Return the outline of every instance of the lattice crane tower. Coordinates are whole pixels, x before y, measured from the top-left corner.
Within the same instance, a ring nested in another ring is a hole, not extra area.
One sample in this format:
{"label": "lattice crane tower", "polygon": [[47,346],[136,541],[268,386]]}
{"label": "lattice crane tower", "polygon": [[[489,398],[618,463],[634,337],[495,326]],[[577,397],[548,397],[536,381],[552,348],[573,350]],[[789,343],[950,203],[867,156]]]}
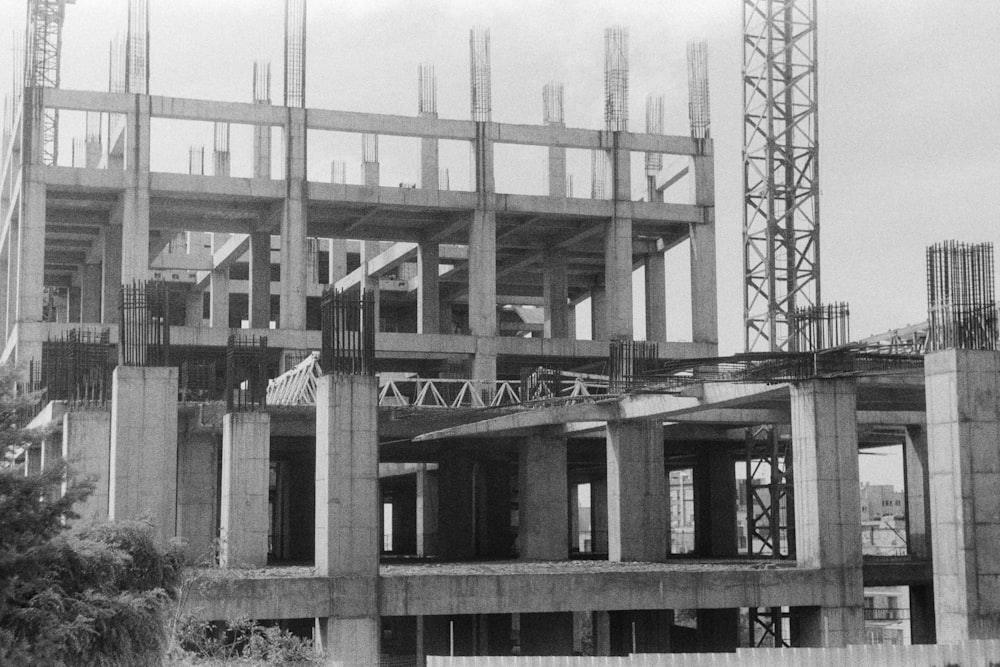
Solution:
{"label": "lattice crane tower", "polygon": [[791,325],[796,309],[820,304],[820,280],[816,0],[744,0],[744,219],[744,301],[745,347],[747,351],[795,350],[796,342]]}
{"label": "lattice crane tower", "polygon": [[[24,84],[25,88],[58,88],[60,84],[60,66],[62,39],[62,28],[67,4],[75,4],[75,0],[27,0],[27,34]],[[58,156],[58,110],[46,110],[42,116],[43,160],[45,164],[55,164]]]}

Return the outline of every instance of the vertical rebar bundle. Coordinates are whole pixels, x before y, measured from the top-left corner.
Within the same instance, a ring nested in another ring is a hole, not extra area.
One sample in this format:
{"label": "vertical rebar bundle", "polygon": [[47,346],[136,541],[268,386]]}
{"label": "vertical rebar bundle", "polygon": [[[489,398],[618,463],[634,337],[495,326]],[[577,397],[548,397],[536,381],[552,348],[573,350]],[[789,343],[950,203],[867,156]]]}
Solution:
{"label": "vertical rebar bundle", "polygon": [[[649,94],[646,100],[646,134],[663,134],[664,128],[664,98],[662,95],[656,96]],[[663,157],[662,153],[648,152],[645,155],[645,170],[647,175],[654,175],[661,171],[663,164]]]}
{"label": "vertical rebar bundle", "polygon": [[607,131],[627,131],[628,107],[629,64],[628,57],[628,32],[626,28],[619,26],[605,28],[604,36],[605,46],[605,122]]}
{"label": "vertical rebar bundle", "polygon": [[74,137],[72,141],[71,152],[71,161],[70,163],[72,167],[85,167],[85,162],[86,151],[85,144],[85,139],[78,137]]}
{"label": "vertical rebar bundle", "polygon": [[116,93],[123,93],[127,92],[126,76],[126,48],[121,35],[117,34],[111,41],[109,45],[109,92]]}
{"label": "vertical rebar bundle", "polygon": [[820,234],[819,201],[816,0],[744,0],[744,154],[744,307],[746,351],[785,351],[793,339],[790,322],[796,308],[820,304]]}
{"label": "vertical rebar bundle", "polygon": [[437,82],[434,65],[429,63],[421,63],[418,67],[418,112],[423,115],[432,115],[436,116],[438,112],[437,99]]}
{"label": "vertical rebar bundle", "polygon": [[228,176],[230,173],[230,124],[225,122],[215,122],[214,127],[213,160],[213,174],[217,176]]}
{"label": "vertical rebar bundle", "polygon": [[845,301],[832,304],[799,307],[793,314],[792,325],[794,341],[790,342],[790,351],[803,352],[817,351],[846,345],[850,341],[849,306]]}
{"label": "vertical rebar bundle", "polygon": [[128,15],[128,29],[126,53],[126,92],[147,95],[149,93],[149,27],[148,0],[130,0]]}
{"label": "vertical rebar bundle", "polygon": [[323,295],[321,303],[322,333],[322,344],[320,364],[324,373],[375,376],[375,322],[374,313],[375,297],[371,290],[363,290],[360,299],[348,296],[334,289],[328,289]]}
{"label": "vertical rebar bundle", "polygon": [[85,140],[89,143],[101,143],[101,136],[102,114],[99,112],[93,112],[87,111],[85,118]]}
{"label": "vertical rebar bundle", "polygon": [[994,263],[992,243],[970,244],[946,241],[928,247],[926,253],[928,308],[928,346],[930,350],[959,349],[997,350],[998,327],[994,287]]}
{"label": "vertical rebar bundle", "polygon": [[227,412],[251,412],[266,409],[267,379],[267,354],[268,346],[267,337],[263,337],[230,335],[227,342],[226,355],[226,396]]}
{"label": "vertical rebar bundle", "polygon": [[489,29],[481,26],[477,26],[470,30],[470,74],[471,106],[472,120],[479,122],[488,122],[491,118],[491,80],[490,57],[490,36]]}
{"label": "vertical rebar bundle", "polygon": [[253,102],[259,104],[271,104],[271,69],[270,62],[255,61],[253,64]]}
{"label": "vertical rebar bundle", "polygon": [[378,135],[376,134],[363,133],[361,136],[362,140],[362,161],[365,163],[378,163]]}
{"label": "vertical rebar bundle", "polygon": [[170,331],[169,326],[169,292],[164,281],[147,281],[122,286],[119,297],[119,365],[128,366],[169,366]]}
{"label": "vertical rebar bundle", "polygon": [[285,0],[285,40],[284,63],[284,105],[291,107],[305,107],[306,45],[306,0]]}
{"label": "vertical rebar bundle", "polygon": [[607,152],[602,150],[591,150],[591,198],[596,199],[608,199],[608,184],[610,168],[609,161],[609,156]]}
{"label": "vertical rebar bundle", "polygon": [[564,124],[564,87],[562,83],[556,82],[548,82],[543,88],[543,98],[544,120],[545,124]]}
{"label": "vertical rebar bundle", "polygon": [[331,163],[331,182],[335,184],[346,184],[347,175],[347,168],[346,161],[340,160],[333,160]]}
{"label": "vertical rebar bundle", "polygon": [[658,346],[657,342],[624,340],[617,340],[610,343],[608,368],[609,388],[609,393],[620,393],[628,391],[636,387],[643,373],[654,370],[656,366],[658,357]]}
{"label": "vertical rebar bundle", "polygon": [[191,146],[189,149],[189,174],[194,175],[204,175],[204,146]]}
{"label": "vertical rebar bundle", "polygon": [[691,136],[698,139],[704,139],[710,137],[710,101],[709,94],[707,42],[703,41],[689,42],[687,49],[689,112]]}

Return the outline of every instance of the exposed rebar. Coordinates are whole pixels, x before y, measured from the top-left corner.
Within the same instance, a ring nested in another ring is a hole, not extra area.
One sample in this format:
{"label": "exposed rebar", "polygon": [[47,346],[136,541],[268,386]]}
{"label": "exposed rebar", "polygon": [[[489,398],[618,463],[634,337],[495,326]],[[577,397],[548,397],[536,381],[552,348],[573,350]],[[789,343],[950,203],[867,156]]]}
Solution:
{"label": "exposed rebar", "polygon": [[619,26],[605,28],[605,122],[607,131],[627,131],[628,107],[629,66],[628,57],[628,32],[626,28]]}
{"label": "exposed rebar", "polygon": [[142,94],[149,94],[149,27],[148,0],[130,0],[128,16],[128,30],[126,52],[126,92]]}
{"label": "exposed rebar", "polygon": [[994,287],[994,263],[992,243],[969,244],[946,240],[928,247],[926,252],[929,338],[929,350],[960,349],[997,350],[998,326]]}
{"label": "exposed rebar", "polygon": [[591,150],[591,198],[596,199],[608,199],[609,184],[610,160],[607,151],[599,150]]}
{"label": "exposed rebar", "polygon": [[340,160],[333,160],[331,163],[331,182],[335,184],[346,184],[347,176],[347,168],[346,161]]}
{"label": "exposed rebar", "polygon": [[255,61],[253,64],[253,102],[260,104],[271,104],[271,65],[269,61]]}
{"label": "exposed rebar", "polygon": [[214,127],[213,160],[213,174],[217,176],[229,176],[230,172],[230,124],[225,122],[215,122]]}
{"label": "exposed rebar", "polygon": [[[662,135],[664,131],[664,95],[655,96],[651,94],[646,98],[646,133]],[[645,170],[647,175],[652,175],[658,173],[662,170],[663,162],[663,157],[662,153],[650,152],[645,153]]]}
{"label": "exposed rebar", "polygon": [[191,146],[189,149],[189,174],[194,175],[204,175],[204,146]]}
{"label": "exposed rebar", "polygon": [[284,105],[291,107],[305,107],[306,45],[306,0],[285,0],[285,41],[284,64]]}
{"label": "exposed rebar", "polygon": [[376,134],[362,133],[362,161],[365,163],[378,163],[378,135]]}
{"label": "exposed rebar", "polygon": [[689,116],[691,137],[702,139],[710,137],[710,109],[708,79],[707,48],[707,41],[698,41],[688,43],[687,50],[689,109]]}
{"label": "exposed rebar", "polygon": [[549,124],[564,124],[564,87],[562,83],[556,82],[548,82],[543,88],[544,123]]}
{"label": "exposed rebar", "polygon": [[475,121],[484,122],[491,120],[491,80],[490,57],[490,36],[489,29],[481,26],[477,26],[470,30],[470,71],[471,107],[472,119]]}
{"label": "exposed rebar", "polygon": [[418,113],[437,116],[438,109],[437,102],[437,83],[434,65],[429,63],[421,63],[418,68]]}

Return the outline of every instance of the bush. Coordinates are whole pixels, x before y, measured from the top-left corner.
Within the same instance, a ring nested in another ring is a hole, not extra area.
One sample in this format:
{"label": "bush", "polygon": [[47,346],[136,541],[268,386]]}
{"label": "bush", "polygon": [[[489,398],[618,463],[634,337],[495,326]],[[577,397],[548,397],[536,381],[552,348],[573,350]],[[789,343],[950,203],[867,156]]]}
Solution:
{"label": "bush", "polygon": [[253,620],[244,618],[230,621],[223,625],[189,619],[178,625],[174,646],[170,652],[171,664],[182,665],[220,665],[229,663],[257,665],[286,664],[312,665],[319,657],[311,640],[300,638],[276,625],[262,625]]}

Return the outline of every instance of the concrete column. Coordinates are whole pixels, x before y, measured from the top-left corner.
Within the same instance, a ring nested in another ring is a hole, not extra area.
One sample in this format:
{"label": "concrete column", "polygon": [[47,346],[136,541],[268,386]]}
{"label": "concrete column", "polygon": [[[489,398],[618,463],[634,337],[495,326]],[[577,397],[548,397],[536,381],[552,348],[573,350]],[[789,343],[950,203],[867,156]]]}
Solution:
{"label": "concrete column", "polygon": [[645,421],[607,422],[607,484],[609,561],[663,561],[667,554],[667,538],[669,526],[669,500],[664,462],[663,433],[662,422]]}
{"label": "concrete column", "polygon": [[650,253],[645,258],[645,302],[646,324],[646,341],[667,342],[666,322],[665,254],[661,252]]}
{"label": "concrete column", "polygon": [[362,162],[362,176],[363,184],[367,187],[379,187],[380,183],[380,164],[377,162]]}
{"label": "concrete column", "polygon": [[608,304],[607,293],[603,286],[595,286],[591,291],[591,330],[592,328],[591,340],[608,340],[607,317],[608,319],[607,302]]}
{"label": "concrete column", "polygon": [[285,175],[286,191],[280,232],[281,242],[280,254],[281,276],[280,309],[280,328],[305,330],[306,318],[307,239],[306,234],[307,216],[306,137],[305,108],[288,108],[285,129],[285,154],[286,164]]}
{"label": "concrete column", "polygon": [[104,229],[103,238],[102,265],[102,324],[118,324],[120,316],[119,311],[119,296],[122,285],[121,281],[122,269],[122,230],[120,225],[114,225],[116,216],[112,215],[110,225]]}
{"label": "concrete column", "polygon": [[192,288],[185,297],[185,325],[191,327],[201,327],[203,322],[204,300],[204,293],[201,289]]}
{"label": "concrete column", "polygon": [[692,342],[718,345],[718,331],[716,271],[714,179],[714,164],[712,156],[710,152],[693,158],[695,182],[695,204],[702,207],[703,221],[690,227],[692,330]]}
{"label": "concrete column", "polygon": [[439,554],[444,560],[452,560],[470,558],[475,555],[475,524],[473,482],[473,462],[466,456],[453,452],[448,452],[446,456],[439,461],[438,480],[439,508],[438,536]]}
{"label": "concrete column", "polygon": [[565,656],[573,653],[573,612],[559,612],[557,613],[521,613],[519,637],[520,641],[521,655],[530,656]]}
{"label": "concrete column", "polygon": [[220,565],[224,567],[243,566],[260,567],[267,564],[268,533],[268,500],[270,415],[265,412],[226,413],[223,422],[220,536]]}
{"label": "concrete column", "polygon": [[[548,149],[548,193],[550,197],[567,197],[566,178],[566,149],[563,147],[550,146]],[[565,127],[563,123],[559,123],[559,127]]]}
{"label": "concrete column", "polygon": [[62,455],[70,464],[72,473],[76,479],[92,478],[94,482],[94,492],[86,499],[74,507],[83,523],[107,521],[109,514],[110,446],[111,414],[106,410],[74,410],[64,414],[62,433]]}
{"label": "concrete column", "polygon": [[740,617],[738,608],[726,608],[724,609],[699,609],[696,613],[696,628],[699,652],[735,652],[739,642],[739,625]]}
{"label": "concrete column", "polygon": [[800,642],[805,646],[840,646],[861,642],[863,638],[863,593],[856,407],[856,388],[853,380],[818,380],[791,385],[790,389],[796,525],[796,559],[799,567],[818,567],[831,570],[839,583],[841,606],[805,608],[799,611]]}
{"label": "concrete column", "polygon": [[948,350],[925,355],[925,384],[930,483],[931,537],[934,567],[934,603],[937,641],[948,643],[976,639],[1000,639],[1000,522],[1000,384],[1000,353],[968,350]]}
{"label": "concrete column", "polygon": [[32,445],[24,449],[25,469],[25,475],[30,476],[39,475],[42,471],[42,454],[40,445]]}
{"label": "concrete column", "polygon": [[904,461],[907,543],[908,555],[918,559],[931,559],[931,510],[929,500],[929,485],[927,441],[926,429],[921,427],[909,427],[904,445]]}
{"label": "concrete column", "polygon": [[99,323],[101,319],[101,308],[102,286],[101,266],[97,263],[85,263],[81,268],[80,322],[85,323]]}
{"label": "concrete column", "polygon": [[177,533],[184,539],[186,553],[192,563],[215,566],[218,531],[219,496],[217,475],[219,470],[218,436],[206,430],[195,430],[189,425],[178,437]]}
{"label": "concrete column", "polygon": [[600,656],[611,656],[610,615],[608,611],[594,611],[592,615],[592,627],[594,647],[594,654]]}
{"label": "concrete column", "polygon": [[723,557],[737,556],[736,501],[735,463],[726,452],[703,454],[694,469],[695,517],[695,550],[700,556]]}
{"label": "concrete column", "polygon": [[604,242],[605,248],[605,263],[604,286],[607,293],[606,332],[608,339],[633,339],[632,287],[632,220],[618,211],[618,202],[631,202],[630,169],[630,153],[626,150],[619,149],[612,152],[615,197],[613,205],[615,209],[612,218],[606,225]]}
{"label": "concrete column", "polygon": [[271,247],[271,236],[269,232],[256,232],[249,235],[250,251],[250,279],[249,312],[250,328],[268,329],[270,320],[270,303],[271,273],[270,269]]}
{"label": "concrete column", "polygon": [[[490,134],[490,122],[476,122],[475,159],[475,179],[477,202],[469,227],[468,290],[469,295],[468,320],[471,335],[479,337],[497,337],[496,264],[496,212],[493,140]],[[487,381],[496,381],[496,355],[495,342],[479,341],[473,363],[473,378]]]}
{"label": "concrete column", "polygon": [[544,326],[543,335],[547,338],[565,338],[570,337],[569,331],[568,280],[565,254],[560,252],[546,252],[543,267],[543,278]]}
{"label": "concrete column", "polygon": [[210,326],[214,328],[229,328],[229,268],[213,269],[210,275]]}
{"label": "concrete column", "polygon": [[520,445],[518,466],[519,486],[519,550],[521,559],[560,560],[568,558],[568,517],[567,444],[566,437],[537,432],[526,438]]}
{"label": "concrete column", "polygon": [[100,167],[100,164],[103,157],[103,146],[101,140],[95,141],[89,140],[85,142],[85,167],[89,169],[96,169]]}
{"label": "concrete column", "polygon": [[417,333],[439,333],[440,316],[439,266],[439,245],[435,242],[419,244],[418,249],[417,274],[418,286],[417,309]]}
{"label": "concrete column", "polygon": [[416,474],[416,489],[417,555],[423,557],[437,554],[438,522],[438,514],[439,510],[438,495],[437,474],[428,471],[425,463]]}
{"label": "concrete column", "polygon": [[43,471],[52,468],[57,460],[62,457],[62,444],[61,440],[49,435],[42,440],[41,447],[41,468]]}
{"label": "concrete column", "polygon": [[42,179],[34,180],[38,167],[31,167],[23,182],[21,219],[18,224],[18,242],[16,319],[17,322],[38,322],[42,320],[44,279],[44,243],[46,220],[46,185]]}
{"label": "concrete column", "polygon": [[254,125],[253,130],[253,174],[254,178],[271,179],[271,140],[272,130],[270,125]]}
{"label": "concrete column", "polygon": [[329,256],[328,267],[328,284],[333,285],[347,274],[346,244],[346,240],[332,238],[327,240]]}
{"label": "concrete column", "polygon": [[[591,498],[592,506],[591,510],[592,542],[592,548],[595,553],[608,553],[609,549],[608,540],[608,498],[607,481],[604,477],[591,480]],[[669,539],[669,528],[666,535]]]}
{"label": "concrete column", "polygon": [[[421,189],[439,190],[439,143],[437,138],[425,137],[421,139]],[[437,118],[437,113],[426,112],[422,112],[418,115],[425,117]]]}
{"label": "concrete column", "polygon": [[377,413],[377,382],[375,377],[343,375],[324,375],[317,380],[317,408],[315,569],[320,576],[347,576],[353,579],[352,587],[355,593],[345,617],[323,619],[324,644],[329,660],[360,666],[377,664],[379,657],[379,626],[377,604],[377,586],[380,543]]}
{"label": "concrete column", "polygon": [[121,284],[130,284],[134,281],[145,281],[149,276],[149,226],[150,204],[150,96],[136,95],[135,99],[135,110],[127,115],[126,148],[127,152],[126,177],[126,186],[112,215],[120,216],[121,222],[112,221],[122,227],[121,256]]}
{"label": "concrete column", "polygon": [[109,514],[112,521],[149,518],[153,526],[153,535],[161,545],[174,536],[176,531],[177,473],[177,413],[178,369],[172,368],[132,367],[118,366],[113,373],[111,420]]}

